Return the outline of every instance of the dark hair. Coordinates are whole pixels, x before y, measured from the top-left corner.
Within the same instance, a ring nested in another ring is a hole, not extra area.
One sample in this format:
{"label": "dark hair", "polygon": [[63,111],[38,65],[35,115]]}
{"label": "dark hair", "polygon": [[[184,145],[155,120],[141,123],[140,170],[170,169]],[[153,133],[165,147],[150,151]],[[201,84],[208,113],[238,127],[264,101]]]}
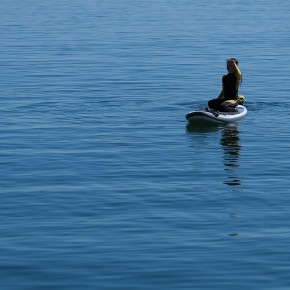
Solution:
{"label": "dark hair", "polygon": [[231,58],[227,60],[231,60],[235,62],[237,66],[238,64],[238,59],[234,58]]}

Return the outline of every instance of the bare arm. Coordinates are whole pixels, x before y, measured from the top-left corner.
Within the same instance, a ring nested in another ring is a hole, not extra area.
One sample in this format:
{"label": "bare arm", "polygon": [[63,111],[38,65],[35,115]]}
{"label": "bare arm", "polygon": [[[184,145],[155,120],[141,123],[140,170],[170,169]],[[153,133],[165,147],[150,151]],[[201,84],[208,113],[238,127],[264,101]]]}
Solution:
{"label": "bare arm", "polygon": [[239,82],[240,82],[242,78],[242,74],[240,70],[234,61],[233,60],[235,74],[237,78],[239,84]]}

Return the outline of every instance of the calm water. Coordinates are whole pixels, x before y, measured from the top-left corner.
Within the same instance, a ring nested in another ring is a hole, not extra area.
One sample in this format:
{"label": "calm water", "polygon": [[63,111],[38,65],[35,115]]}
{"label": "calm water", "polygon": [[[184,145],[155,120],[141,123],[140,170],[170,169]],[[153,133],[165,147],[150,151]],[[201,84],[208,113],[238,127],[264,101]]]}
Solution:
{"label": "calm water", "polygon": [[[223,1],[156,0],[134,1],[94,0],[6,1],[0,2],[0,67],[0,115],[0,234],[0,289],[96,289],[100,290],[197,289],[290,289],[290,197],[289,193],[290,147],[290,33],[290,1]],[[184,115],[194,109],[206,107],[207,100],[219,95],[222,76],[225,72],[225,58],[238,57],[244,77],[240,93],[246,95],[249,115],[237,124],[228,127],[188,126]]]}

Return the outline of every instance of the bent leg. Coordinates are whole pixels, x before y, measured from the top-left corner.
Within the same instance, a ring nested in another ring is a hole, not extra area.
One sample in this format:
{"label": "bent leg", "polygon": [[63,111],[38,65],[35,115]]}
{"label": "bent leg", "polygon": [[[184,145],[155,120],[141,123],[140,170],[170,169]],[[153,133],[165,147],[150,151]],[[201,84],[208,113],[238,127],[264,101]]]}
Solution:
{"label": "bent leg", "polygon": [[208,102],[208,107],[215,110],[220,110],[221,108],[220,106],[223,101],[222,99],[213,99],[209,101]]}

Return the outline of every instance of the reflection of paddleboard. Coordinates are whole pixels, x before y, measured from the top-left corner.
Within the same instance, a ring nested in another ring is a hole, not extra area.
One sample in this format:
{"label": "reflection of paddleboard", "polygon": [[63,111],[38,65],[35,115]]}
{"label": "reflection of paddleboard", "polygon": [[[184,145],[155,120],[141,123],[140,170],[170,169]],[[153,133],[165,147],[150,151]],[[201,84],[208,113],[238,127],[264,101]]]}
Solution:
{"label": "reflection of paddleboard", "polygon": [[237,121],[244,117],[247,113],[247,108],[241,105],[236,106],[237,111],[235,112],[221,112],[210,109],[206,109],[197,111],[193,111],[189,113],[186,115],[186,119],[191,122],[200,121],[205,121],[217,123],[228,123]]}

